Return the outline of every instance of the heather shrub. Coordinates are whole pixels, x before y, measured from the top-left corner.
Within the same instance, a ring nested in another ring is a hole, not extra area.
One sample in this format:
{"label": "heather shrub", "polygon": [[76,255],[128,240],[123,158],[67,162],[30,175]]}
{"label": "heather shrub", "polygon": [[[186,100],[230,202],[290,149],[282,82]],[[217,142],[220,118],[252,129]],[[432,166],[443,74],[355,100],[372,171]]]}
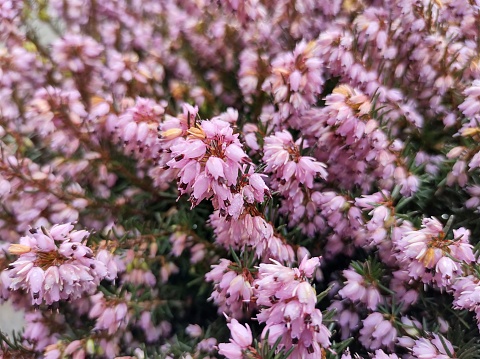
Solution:
{"label": "heather shrub", "polygon": [[479,248],[480,174],[480,2],[463,0],[330,0],[243,0],[52,0],[30,1],[0,0],[0,302],[9,301],[26,319],[22,332],[0,334],[1,358],[226,358],[230,359],[333,358],[480,358],[480,283]]}

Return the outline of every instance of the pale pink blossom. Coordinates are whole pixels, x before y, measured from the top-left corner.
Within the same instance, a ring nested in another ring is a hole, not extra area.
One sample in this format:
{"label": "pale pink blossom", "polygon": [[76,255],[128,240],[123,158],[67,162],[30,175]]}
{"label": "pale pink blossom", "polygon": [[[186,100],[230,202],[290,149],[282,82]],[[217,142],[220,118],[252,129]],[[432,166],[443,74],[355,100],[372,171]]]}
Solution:
{"label": "pale pink blossom", "polygon": [[107,265],[111,260],[108,253],[100,254],[102,261],[94,258],[92,250],[84,244],[84,240],[89,234],[86,230],[74,231],[71,222],[61,225],[54,225],[50,232],[44,228],[38,229],[31,229],[29,234],[20,239],[20,244],[13,244],[8,248],[12,254],[19,255],[18,259],[10,265],[9,274],[11,280],[9,288],[13,290],[24,289],[32,296],[32,304],[39,305],[43,303],[51,304],[60,300],[75,299],[80,297],[85,293],[92,293],[97,287],[101,280],[105,278],[114,279],[117,274],[117,267],[113,264]]}

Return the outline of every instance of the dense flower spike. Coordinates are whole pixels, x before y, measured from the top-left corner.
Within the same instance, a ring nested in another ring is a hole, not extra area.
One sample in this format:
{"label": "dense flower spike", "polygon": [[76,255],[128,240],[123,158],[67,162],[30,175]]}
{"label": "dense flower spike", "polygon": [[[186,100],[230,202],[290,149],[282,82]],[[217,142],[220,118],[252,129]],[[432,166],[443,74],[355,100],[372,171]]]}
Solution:
{"label": "dense flower spike", "polygon": [[23,1],[2,0],[0,8],[0,299],[25,318],[24,331],[12,338],[0,332],[0,357],[95,358],[250,358],[432,358],[465,357],[480,350],[475,320],[480,329],[480,276],[478,266],[480,191],[480,20],[478,0],[332,0],[215,0],[63,0]]}
{"label": "dense flower spike", "polygon": [[206,280],[214,282],[214,290],[210,298],[217,304],[219,313],[225,313],[238,318],[242,317],[243,309],[253,309],[252,307],[248,308],[252,299],[253,293],[252,283],[253,279],[252,274],[246,269],[238,268],[230,261],[226,259],[221,259],[219,264],[212,266],[212,270],[205,275]]}
{"label": "dense flower spike", "polygon": [[313,275],[316,268],[319,264],[319,257],[309,259],[306,255],[298,268],[288,268],[275,261],[270,264],[262,263],[259,268],[259,277],[254,283],[256,300],[257,304],[264,307],[257,316],[258,321],[267,324],[263,331],[263,337],[268,332],[268,340],[271,345],[280,337],[280,346],[289,349],[294,346],[290,358],[314,358],[319,356],[324,348],[328,348],[330,344],[329,338],[331,334],[322,322],[322,313],[315,306],[317,301],[315,291],[308,281]]}
{"label": "dense flower spike", "polygon": [[453,239],[447,239],[442,224],[435,218],[427,218],[423,220],[422,229],[405,233],[405,235],[397,244],[400,253],[398,255],[405,264],[408,269],[409,275],[416,279],[420,279],[424,282],[435,281],[439,287],[444,287],[452,283],[462,272],[461,263],[471,263],[475,261],[475,257],[472,249],[472,245],[468,243],[470,232],[463,227],[453,231]]}
{"label": "dense flower spike", "polygon": [[[231,188],[236,188],[238,181],[238,174],[243,168],[242,164],[248,162],[248,156],[243,152],[241,143],[228,122],[216,119],[202,121],[198,124],[194,124],[188,129],[186,138],[181,138],[170,147],[172,159],[165,164],[169,168],[178,169],[178,183],[180,193],[188,193],[193,206],[197,205],[205,199],[210,199],[215,207],[223,216],[230,215],[238,216],[237,212],[241,209],[242,203],[237,203],[239,200],[243,202],[243,197],[240,192],[238,200]],[[265,186],[259,176],[254,180],[250,175],[249,182],[250,192],[255,198],[255,192],[259,190],[262,198]],[[168,138],[169,134],[173,129],[165,131],[164,136]]]}
{"label": "dense flower spike", "polygon": [[50,304],[62,300],[72,300],[80,297],[85,293],[93,293],[103,278],[109,277],[113,279],[117,276],[115,268],[111,266],[107,268],[106,263],[94,258],[92,250],[84,244],[85,240],[90,234],[84,230],[79,231],[73,230],[73,224],[68,223],[60,225],[54,225],[49,231],[44,228],[31,229],[29,235],[20,238],[20,244],[10,244],[9,253],[20,257],[8,266],[8,275],[11,280],[8,287],[12,290],[23,289],[30,293],[32,304],[39,305],[43,303]]}

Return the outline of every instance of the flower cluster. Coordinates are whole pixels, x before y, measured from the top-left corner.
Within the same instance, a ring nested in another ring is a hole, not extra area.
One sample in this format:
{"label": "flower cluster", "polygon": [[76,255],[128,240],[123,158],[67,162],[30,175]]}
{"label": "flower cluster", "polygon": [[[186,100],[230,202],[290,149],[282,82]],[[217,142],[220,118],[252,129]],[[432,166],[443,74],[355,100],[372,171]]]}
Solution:
{"label": "flower cluster", "polygon": [[315,290],[308,281],[313,275],[316,268],[319,264],[319,257],[309,259],[305,256],[298,268],[287,268],[276,262],[270,264],[264,263],[260,265],[258,278],[254,283],[256,300],[257,304],[264,307],[256,317],[259,322],[266,323],[262,336],[268,335],[268,340],[271,345],[280,338],[280,346],[289,349],[294,346],[291,356],[293,358],[314,358],[321,355],[322,350],[330,346],[330,332],[322,322],[322,314],[320,310],[315,308],[317,300]]}
{"label": "flower cluster", "polygon": [[18,290],[22,289],[29,293],[32,299],[32,304],[39,305],[43,303],[50,305],[61,300],[73,300],[81,297],[86,293],[92,294],[96,289],[102,279],[107,278],[112,280],[116,278],[116,269],[114,265],[107,266],[109,258],[104,255],[95,257],[92,250],[84,244],[85,240],[90,234],[85,230],[75,231],[71,222],[60,225],[54,225],[49,232],[46,228],[31,229],[29,235],[20,238],[20,244],[11,244],[8,250],[11,254],[20,256],[17,260],[10,264],[8,268],[8,288],[12,290]]}
{"label": "flower cluster", "polygon": [[[238,180],[238,172],[242,170],[242,164],[248,162],[247,156],[243,151],[237,136],[233,131],[229,123],[218,119],[213,119],[209,121],[205,120],[198,125],[194,125],[188,129],[186,138],[181,138],[170,147],[172,159],[165,164],[169,168],[178,169],[178,185],[180,193],[189,193],[193,207],[205,199],[211,199],[214,206],[224,216],[238,217],[243,204],[243,193],[233,194],[230,187],[236,187]],[[249,178],[250,193],[255,197],[256,191],[263,199],[264,191],[261,181],[253,181]]]}
{"label": "flower cluster", "polygon": [[398,250],[409,273],[412,278],[419,279],[426,283],[432,281],[436,282],[439,287],[447,287],[458,277],[462,274],[462,263],[470,264],[476,260],[469,239],[470,232],[463,227],[453,231],[453,239],[445,238],[445,233],[442,224],[435,218],[427,218],[423,220],[422,229],[416,231],[406,232],[404,236],[397,242]]}
{"label": "flower cluster", "polygon": [[24,1],[0,0],[0,305],[7,301],[24,319],[23,328],[11,335],[0,326],[0,357],[101,358],[251,358],[447,358],[476,359],[479,353],[480,303],[479,237],[480,185],[480,20],[478,0],[329,0],[215,0],[58,0]]}

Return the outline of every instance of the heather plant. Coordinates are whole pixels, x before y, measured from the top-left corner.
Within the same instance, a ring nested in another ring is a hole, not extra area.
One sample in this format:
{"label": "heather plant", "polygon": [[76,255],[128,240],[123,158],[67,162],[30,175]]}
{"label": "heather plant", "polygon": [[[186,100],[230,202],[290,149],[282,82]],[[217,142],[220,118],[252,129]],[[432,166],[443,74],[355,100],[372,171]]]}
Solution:
{"label": "heather plant", "polygon": [[52,0],[30,1],[0,0],[0,302],[7,302],[24,315],[24,328],[18,333],[0,333],[0,358],[226,358],[231,359],[480,358],[480,285],[479,246],[480,176],[480,2],[473,0],[333,0],[217,0]]}

